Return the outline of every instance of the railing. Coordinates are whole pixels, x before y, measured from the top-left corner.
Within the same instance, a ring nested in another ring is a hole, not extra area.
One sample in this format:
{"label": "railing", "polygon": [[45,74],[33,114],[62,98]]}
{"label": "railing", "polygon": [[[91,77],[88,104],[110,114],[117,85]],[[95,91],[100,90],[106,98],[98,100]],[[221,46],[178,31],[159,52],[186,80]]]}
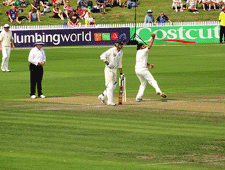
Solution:
{"label": "railing", "polygon": [[[61,25],[44,25],[26,26],[11,26],[10,29],[13,30],[37,30],[60,29],[72,29],[97,28],[112,28],[131,27],[135,27],[135,25],[134,23],[129,23],[125,24],[97,24],[96,26],[90,25],[75,26]],[[171,25],[170,23],[166,23],[162,26],[191,26],[215,25],[219,25],[219,21],[200,21],[198,22],[174,22],[173,25]],[[138,23],[136,25],[138,27],[154,27],[154,25],[150,24]],[[0,30],[2,30],[4,26],[0,26]],[[155,26],[160,26],[157,24],[156,24]]]}

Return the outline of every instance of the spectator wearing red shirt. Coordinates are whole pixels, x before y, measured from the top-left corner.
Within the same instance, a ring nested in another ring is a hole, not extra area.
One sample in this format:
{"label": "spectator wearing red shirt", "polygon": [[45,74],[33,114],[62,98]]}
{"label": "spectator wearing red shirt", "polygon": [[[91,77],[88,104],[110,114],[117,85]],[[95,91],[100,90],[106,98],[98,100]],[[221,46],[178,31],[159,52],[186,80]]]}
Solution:
{"label": "spectator wearing red shirt", "polygon": [[52,4],[54,5],[55,4],[61,5],[65,5],[65,0],[52,0]]}
{"label": "spectator wearing red shirt", "polygon": [[18,17],[18,11],[16,9],[15,5],[12,5],[12,6],[8,13],[9,19],[9,20],[13,25],[15,21],[16,22],[19,24],[20,24],[23,22],[18,20],[19,15]]}
{"label": "spectator wearing red shirt", "polygon": [[84,20],[85,15],[88,11],[89,12],[91,11],[88,9],[81,9],[81,7],[79,6],[77,6],[76,11],[77,15],[81,18],[80,19]]}
{"label": "spectator wearing red shirt", "polygon": [[66,3],[63,8],[64,10],[65,15],[66,13],[66,15],[68,19],[70,14],[73,10],[72,6],[70,6],[70,2],[68,1],[66,1]]}

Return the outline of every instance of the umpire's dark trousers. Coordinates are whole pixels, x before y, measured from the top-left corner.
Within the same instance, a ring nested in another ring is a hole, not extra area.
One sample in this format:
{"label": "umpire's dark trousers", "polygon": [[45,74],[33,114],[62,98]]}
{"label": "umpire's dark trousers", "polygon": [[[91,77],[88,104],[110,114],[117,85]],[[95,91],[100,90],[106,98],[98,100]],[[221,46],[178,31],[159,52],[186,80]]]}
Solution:
{"label": "umpire's dark trousers", "polygon": [[31,63],[30,64],[30,83],[31,91],[30,95],[35,95],[36,87],[37,84],[38,96],[42,95],[42,85],[43,71],[43,67],[41,66],[37,66]]}
{"label": "umpire's dark trousers", "polygon": [[220,24],[220,43],[222,43],[223,41],[222,40],[224,36],[224,41],[225,43],[225,26],[221,26]]}

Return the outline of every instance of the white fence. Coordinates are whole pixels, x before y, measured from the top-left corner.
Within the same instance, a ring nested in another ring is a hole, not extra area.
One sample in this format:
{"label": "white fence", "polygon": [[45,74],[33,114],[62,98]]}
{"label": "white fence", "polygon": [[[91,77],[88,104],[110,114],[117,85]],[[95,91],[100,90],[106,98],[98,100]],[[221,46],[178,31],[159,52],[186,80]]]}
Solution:
{"label": "white fence", "polygon": [[[72,29],[89,28],[112,28],[131,27],[135,27],[135,25],[134,23],[129,23],[125,24],[99,24],[95,26],[86,26],[84,25],[80,26],[76,26],[58,25],[44,25],[26,26],[11,26],[10,29],[13,30],[37,30],[61,29]],[[165,23],[164,27],[165,26],[191,26],[215,25],[219,25],[219,21],[201,21],[197,22],[174,22],[173,25],[172,25],[169,23]],[[138,27],[154,27],[154,25],[150,24],[138,23],[136,25]],[[3,28],[3,26],[0,26],[0,30],[4,29]],[[157,23],[155,26],[158,26]]]}

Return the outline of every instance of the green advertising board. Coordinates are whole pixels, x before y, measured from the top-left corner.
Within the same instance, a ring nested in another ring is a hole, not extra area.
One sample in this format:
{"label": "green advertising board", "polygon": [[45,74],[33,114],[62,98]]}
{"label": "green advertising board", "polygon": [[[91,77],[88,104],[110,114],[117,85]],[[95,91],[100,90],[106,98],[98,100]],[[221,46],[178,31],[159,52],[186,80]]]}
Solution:
{"label": "green advertising board", "polygon": [[[207,25],[205,26],[163,26],[159,27],[155,26],[151,27],[137,27],[136,30],[136,34],[139,36],[136,36],[136,40],[140,42],[142,42],[142,40],[147,43],[150,42],[151,38],[151,34],[152,32],[156,32],[155,44],[179,43],[210,43],[219,42],[219,35],[220,29],[219,25]],[[130,30],[131,37],[133,36],[135,32],[135,28],[133,26]]]}

